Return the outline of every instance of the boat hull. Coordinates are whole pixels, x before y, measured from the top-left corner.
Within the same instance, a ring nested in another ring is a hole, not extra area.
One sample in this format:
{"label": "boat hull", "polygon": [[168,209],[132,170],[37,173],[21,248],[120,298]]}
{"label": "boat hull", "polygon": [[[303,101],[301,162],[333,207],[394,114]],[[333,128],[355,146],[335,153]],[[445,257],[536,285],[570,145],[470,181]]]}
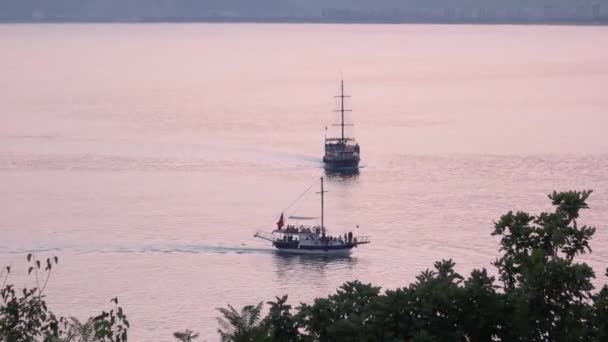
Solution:
{"label": "boat hull", "polygon": [[357,169],[359,165],[359,161],[358,159],[348,160],[338,160],[340,161],[330,160],[324,157],[324,160],[325,168],[331,170],[352,169]]}
{"label": "boat hull", "polygon": [[356,245],[348,243],[349,244],[336,244],[320,245],[304,244],[300,244],[294,241],[288,242],[280,241],[274,241],[273,245],[278,251],[283,252],[297,254],[310,254],[329,255],[329,254],[336,255],[344,255],[349,253]]}
{"label": "boat hull", "polygon": [[277,248],[277,252],[289,254],[295,254],[318,255],[350,255],[352,248],[330,249],[315,249],[293,248]]}

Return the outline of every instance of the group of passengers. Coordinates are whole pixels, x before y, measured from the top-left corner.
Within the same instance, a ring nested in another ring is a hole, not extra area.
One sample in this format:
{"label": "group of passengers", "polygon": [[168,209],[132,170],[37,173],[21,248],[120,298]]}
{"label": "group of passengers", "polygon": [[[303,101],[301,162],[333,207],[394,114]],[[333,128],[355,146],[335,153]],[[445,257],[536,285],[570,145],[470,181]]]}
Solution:
{"label": "group of passengers", "polygon": [[312,229],[308,227],[304,227],[304,226],[297,227],[294,225],[287,225],[284,231],[286,233],[293,233],[310,234],[314,233],[319,234],[322,228],[318,227],[313,227]]}
{"label": "group of passengers", "polygon": [[[357,243],[357,239],[353,236],[352,231],[343,235],[336,236],[321,236],[320,241],[326,243],[338,243],[342,244],[347,243]],[[316,226],[311,228],[302,226],[298,227],[291,225],[287,225],[285,229],[284,228],[284,233],[289,234],[321,234],[321,226]],[[298,238],[290,235],[283,235],[283,241],[290,242],[299,240]],[[312,235],[307,235],[302,239],[307,240],[316,240]]]}
{"label": "group of passengers", "polygon": [[331,242],[347,243],[345,242],[351,243],[354,241],[356,244],[356,238],[353,238],[353,234],[350,231],[347,235],[345,232],[344,236],[339,235],[341,236],[336,237],[332,236],[325,236],[321,238],[322,241]]}
{"label": "group of passengers", "polygon": [[[330,244],[339,243],[339,244],[352,243],[352,242],[356,243],[357,241],[356,237],[353,237],[352,231],[347,234],[345,232],[344,236],[340,235],[336,237],[334,236],[322,236],[319,241]],[[309,239],[309,236],[306,236],[305,240],[315,240],[312,238]]]}

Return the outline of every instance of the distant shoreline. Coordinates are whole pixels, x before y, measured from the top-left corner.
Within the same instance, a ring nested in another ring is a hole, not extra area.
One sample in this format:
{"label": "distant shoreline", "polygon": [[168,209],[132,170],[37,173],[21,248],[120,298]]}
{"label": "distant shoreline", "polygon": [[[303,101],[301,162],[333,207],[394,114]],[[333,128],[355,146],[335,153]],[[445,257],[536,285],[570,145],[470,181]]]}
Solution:
{"label": "distant shoreline", "polygon": [[186,24],[199,23],[211,23],[230,24],[234,23],[251,24],[377,24],[400,25],[418,25],[422,24],[445,25],[515,25],[527,26],[531,25],[554,26],[604,26],[608,25],[608,18],[594,21],[561,20],[527,21],[515,21],[465,20],[457,21],[435,20],[375,20],[371,19],[367,20],[329,20],[325,18],[313,19],[315,18],[266,18],[241,17],[237,18],[187,18],[177,19],[173,18],[119,19],[81,19],[47,18],[36,20],[14,19],[4,19],[0,18],[0,24],[94,24],[115,23],[119,24],[174,23],[182,23]]}

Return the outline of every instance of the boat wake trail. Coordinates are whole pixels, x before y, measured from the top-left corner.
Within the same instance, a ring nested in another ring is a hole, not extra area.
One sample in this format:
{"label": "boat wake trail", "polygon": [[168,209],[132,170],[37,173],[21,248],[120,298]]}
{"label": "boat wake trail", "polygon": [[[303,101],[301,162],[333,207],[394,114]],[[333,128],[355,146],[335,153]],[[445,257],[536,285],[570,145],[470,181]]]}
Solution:
{"label": "boat wake trail", "polygon": [[[201,253],[226,254],[240,254],[263,253],[273,253],[273,249],[267,248],[251,247],[242,245],[238,246],[211,245],[195,244],[187,244],[185,245],[155,245],[143,246],[137,249],[121,251],[123,250],[110,251],[108,252],[125,253],[192,253],[196,254]],[[101,253],[106,251],[100,250]]]}
{"label": "boat wake trail", "polygon": [[80,245],[50,246],[36,246],[16,248],[4,248],[0,247],[0,254],[54,253],[67,252],[88,254],[101,253],[123,253],[152,254],[156,253],[160,254],[177,253],[204,254],[263,254],[265,253],[270,254],[274,253],[274,249],[244,245],[238,246],[217,245],[197,244],[151,244],[138,246],[128,245],[94,245],[84,246]]}

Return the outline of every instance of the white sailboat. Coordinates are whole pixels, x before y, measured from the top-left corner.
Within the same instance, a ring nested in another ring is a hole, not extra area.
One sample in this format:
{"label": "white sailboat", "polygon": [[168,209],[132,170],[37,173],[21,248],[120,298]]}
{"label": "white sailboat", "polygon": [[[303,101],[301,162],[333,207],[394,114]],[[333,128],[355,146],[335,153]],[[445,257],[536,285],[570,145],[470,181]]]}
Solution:
{"label": "white sailboat", "polygon": [[[313,254],[342,255],[349,254],[352,249],[360,245],[367,244],[371,242],[368,236],[354,236],[352,232],[336,235],[329,234],[324,224],[324,189],[323,176],[320,180],[321,207],[320,225],[297,225],[289,224],[282,213],[279,220],[276,224],[277,228],[270,232],[258,232],[253,236],[271,242],[273,246],[282,252],[302,254]],[[287,217],[288,220],[301,221],[307,221],[319,219],[319,217],[292,216]]]}

